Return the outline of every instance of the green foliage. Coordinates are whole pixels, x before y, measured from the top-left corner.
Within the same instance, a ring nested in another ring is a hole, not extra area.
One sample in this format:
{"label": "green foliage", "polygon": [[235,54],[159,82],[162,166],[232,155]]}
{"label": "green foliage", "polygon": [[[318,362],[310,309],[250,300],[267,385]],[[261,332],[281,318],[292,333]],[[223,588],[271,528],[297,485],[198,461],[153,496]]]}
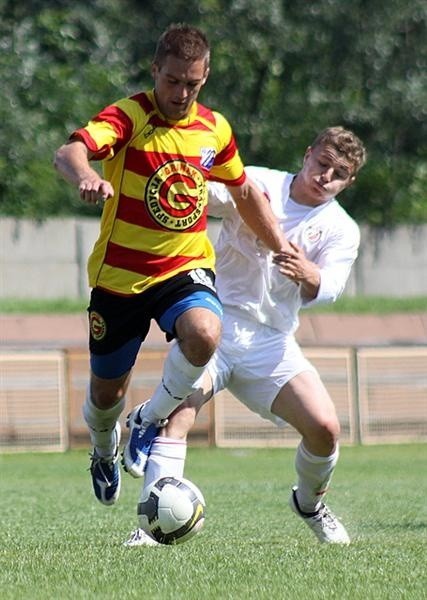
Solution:
{"label": "green foliage", "polygon": [[54,150],[65,141],[69,133],[84,122],[106,103],[113,101],[122,91],[126,81],[125,72],[127,55],[112,47],[110,35],[105,22],[96,19],[96,8],[81,2],[67,8],[58,2],[39,2],[39,8],[33,3],[23,6],[6,2],[2,8],[2,16],[0,28],[1,42],[9,51],[1,56],[2,85],[0,93],[0,120],[2,131],[0,138],[0,181],[3,213],[14,216],[41,218],[48,215],[80,213],[93,214],[94,210],[80,205],[75,191],[56,176],[52,164]]}
{"label": "green foliage", "polygon": [[327,600],[417,600],[425,597],[425,498],[427,493],[425,476],[425,444],[343,448],[328,500],[331,507],[345,522],[353,541],[346,548],[318,544],[310,531],[288,508],[287,499],[295,479],[293,449],[213,449],[189,448],[186,475],[202,488],[207,504],[206,524],[201,533],[191,541],[177,546],[126,548],[122,544],[136,524],[136,506],[140,484],[124,474],[121,498],[117,505],[107,508],[96,501],[92,494],[86,451],[61,454],[28,454],[0,455],[2,479],[0,524],[2,535],[0,554],[0,584],[2,600],[28,599],[33,600],[100,600],[106,598],[169,600],[244,600],[255,597],[260,600],[282,599]]}
{"label": "green foliage", "polygon": [[110,101],[151,86],[149,67],[158,35],[171,22],[186,21],[205,29],[212,43],[212,70],[200,100],[224,113],[233,124],[245,164],[261,164],[296,171],[306,147],[321,128],[338,123],[351,128],[366,142],[370,158],[356,185],[343,195],[344,204],[357,220],[380,226],[427,222],[427,74],[427,4],[422,0],[381,0],[375,3],[359,0],[347,4],[339,0],[282,1],[236,0],[178,0],[172,3],[165,0],[97,0],[93,2],[48,0],[20,3],[4,0],[0,6],[0,71],[2,82],[0,93],[0,211],[4,214],[39,218],[53,214],[90,213],[91,209],[81,205],[75,191],[58,179],[51,165],[53,153],[72,131]]}

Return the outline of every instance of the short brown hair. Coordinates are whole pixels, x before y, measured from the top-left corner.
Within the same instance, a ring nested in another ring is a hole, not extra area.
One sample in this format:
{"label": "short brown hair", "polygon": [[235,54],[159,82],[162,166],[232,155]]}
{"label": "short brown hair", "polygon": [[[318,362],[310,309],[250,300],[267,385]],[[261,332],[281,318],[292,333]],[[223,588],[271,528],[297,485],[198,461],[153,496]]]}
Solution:
{"label": "short brown hair", "polygon": [[210,45],[204,33],[197,28],[181,23],[170,25],[159,38],[153,60],[153,62],[159,66],[163,64],[167,56],[171,55],[179,59],[191,62],[202,59],[204,59],[206,69],[209,65],[210,53]]}
{"label": "short brown hair", "polygon": [[367,158],[367,153],[363,143],[352,131],[348,130],[341,126],[335,126],[324,129],[315,139],[311,146],[313,148],[320,145],[326,146],[327,145],[332,146],[338,153],[346,158],[353,166],[353,174],[356,174],[365,163]]}

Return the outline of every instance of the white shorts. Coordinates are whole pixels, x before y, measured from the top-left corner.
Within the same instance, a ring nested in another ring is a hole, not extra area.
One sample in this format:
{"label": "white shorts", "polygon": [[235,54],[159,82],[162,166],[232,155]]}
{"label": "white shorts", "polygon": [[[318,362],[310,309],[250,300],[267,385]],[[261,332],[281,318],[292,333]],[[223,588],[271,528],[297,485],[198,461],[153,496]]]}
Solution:
{"label": "white shorts", "polygon": [[286,424],[282,419],[271,413],[271,406],[282,387],[292,378],[303,371],[316,371],[315,367],[305,358],[293,335],[287,336],[277,330],[241,316],[238,317],[226,310],[223,320],[223,330],[221,343],[208,365],[208,370],[213,382],[214,394],[226,388],[239,400],[251,410],[279,425]]}

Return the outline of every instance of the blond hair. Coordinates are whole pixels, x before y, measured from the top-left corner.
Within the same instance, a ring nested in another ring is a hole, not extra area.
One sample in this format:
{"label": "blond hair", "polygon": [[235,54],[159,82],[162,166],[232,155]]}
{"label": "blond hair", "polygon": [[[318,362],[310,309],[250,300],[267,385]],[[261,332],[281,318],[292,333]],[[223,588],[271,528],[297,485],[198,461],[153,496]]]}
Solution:
{"label": "blond hair", "polygon": [[315,139],[311,146],[313,148],[320,145],[325,146],[332,146],[336,151],[353,165],[353,174],[356,174],[365,163],[367,158],[367,153],[363,143],[352,131],[348,130],[341,126],[335,126],[324,129]]}

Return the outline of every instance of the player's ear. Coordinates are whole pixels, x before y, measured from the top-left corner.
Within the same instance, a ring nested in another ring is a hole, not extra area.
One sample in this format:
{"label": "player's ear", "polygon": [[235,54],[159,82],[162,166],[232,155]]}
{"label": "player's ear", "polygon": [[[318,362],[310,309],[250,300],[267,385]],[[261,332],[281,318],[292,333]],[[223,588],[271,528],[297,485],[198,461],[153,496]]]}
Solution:
{"label": "player's ear", "polygon": [[346,184],[345,185],[342,189],[342,191],[349,188],[354,182],[356,179],[356,175],[353,175],[349,177]]}
{"label": "player's ear", "polygon": [[304,163],[305,163],[307,159],[308,159],[312,152],[312,150],[311,146],[308,146],[304,155],[303,162]]}
{"label": "player's ear", "polygon": [[207,67],[204,73],[204,74],[201,85],[204,85],[206,82],[208,78],[210,70],[209,67]]}
{"label": "player's ear", "polygon": [[157,64],[153,62],[151,65],[151,74],[154,80],[157,76],[159,71],[159,68]]}

